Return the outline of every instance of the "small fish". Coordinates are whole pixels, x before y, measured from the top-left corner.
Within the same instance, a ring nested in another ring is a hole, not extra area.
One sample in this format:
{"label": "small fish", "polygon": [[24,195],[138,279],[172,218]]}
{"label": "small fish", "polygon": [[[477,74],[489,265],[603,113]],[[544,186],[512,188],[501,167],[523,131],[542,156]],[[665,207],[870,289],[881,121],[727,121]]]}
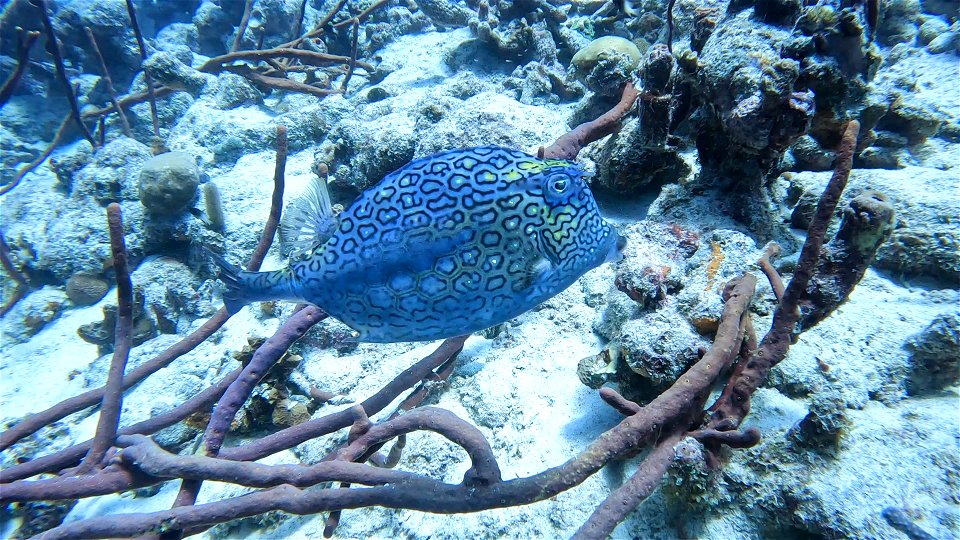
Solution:
{"label": "small fish", "polygon": [[617,4],[620,10],[625,14],[629,16],[634,17],[639,16],[641,12],[640,4],[639,0],[617,0]]}
{"label": "small fish", "polygon": [[[313,303],[357,331],[362,342],[428,341],[466,334],[508,321],[564,290],[583,274],[607,261],[619,260],[626,241],[602,218],[579,165],[565,161],[541,159],[507,148],[489,146],[447,151],[409,163],[363,193],[348,209],[337,215],[330,211],[324,185],[307,192],[312,201],[299,206],[316,209],[317,219],[298,218],[314,231],[332,230],[303,260],[294,261],[286,269],[264,272],[244,272],[216,257],[222,268],[220,278],[226,285],[224,303],[231,314],[253,301],[284,299]],[[332,218],[338,220],[335,230],[324,223]]]}

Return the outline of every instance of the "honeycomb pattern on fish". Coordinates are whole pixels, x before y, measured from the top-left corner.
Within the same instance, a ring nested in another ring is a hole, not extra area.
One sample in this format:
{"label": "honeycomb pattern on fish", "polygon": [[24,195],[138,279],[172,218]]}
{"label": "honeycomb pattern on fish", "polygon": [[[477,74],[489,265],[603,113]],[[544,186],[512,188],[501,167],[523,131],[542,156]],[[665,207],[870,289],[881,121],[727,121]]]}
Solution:
{"label": "honeycomb pattern on fish", "polygon": [[314,303],[359,332],[361,340],[378,342],[433,340],[476,331],[511,319],[566,288],[585,272],[616,256],[623,247],[621,237],[603,220],[578,165],[564,161],[542,160],[515,150],[489,146],[443,152],[408,164],[362,194],[340,217],[339,226],[333,236],[306,259],[278,272],[241,273],[242,303],[257,299],[282,297],[300,299]]}

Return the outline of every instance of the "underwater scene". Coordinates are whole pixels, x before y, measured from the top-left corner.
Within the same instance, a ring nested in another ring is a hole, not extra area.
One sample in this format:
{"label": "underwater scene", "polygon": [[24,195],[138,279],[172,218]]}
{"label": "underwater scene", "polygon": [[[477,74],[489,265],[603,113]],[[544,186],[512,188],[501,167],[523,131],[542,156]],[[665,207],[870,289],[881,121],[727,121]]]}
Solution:
{"label": "underwater scene", "polygon": [[955,539],[960,529],[960,0],[0,0],[0,538],[295,539]]}

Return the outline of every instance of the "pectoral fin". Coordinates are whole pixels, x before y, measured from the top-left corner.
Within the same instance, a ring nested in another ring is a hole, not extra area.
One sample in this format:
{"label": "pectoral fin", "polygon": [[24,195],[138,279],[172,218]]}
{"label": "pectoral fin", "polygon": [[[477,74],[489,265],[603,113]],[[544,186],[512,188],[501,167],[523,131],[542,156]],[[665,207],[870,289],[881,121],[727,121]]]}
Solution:
{"label": "pectoral fin", "polygon": [[318,176],[312,180],[302,195],[292,201],[285,210],[279,226],[279,232],[281,243],[287,253],[295,260],[310,252],[316,247],[326,243],[339,226],[338,216],[332,207],[325,179]]}
{"label": "pectoral fin", "polygon": [[520,267],[519,276],[513,288],[515,292],[523,292],[527,291],[535,285],[545,280],[546,275],[554,269],[555,265],[549,260],[539,255],[535,255],[524,259],[521,263]]}
{"label": "pectoral fin", "polygon": [[531,231],[519,239],[523,246],[522,250],[511,263],[510,272],[514,277],[512,288],[514,292],[523,293],[530,291],[536,284],[545,282],[548,275],[556,269],[559,263],[556,253],[549,249],[540,232]]}

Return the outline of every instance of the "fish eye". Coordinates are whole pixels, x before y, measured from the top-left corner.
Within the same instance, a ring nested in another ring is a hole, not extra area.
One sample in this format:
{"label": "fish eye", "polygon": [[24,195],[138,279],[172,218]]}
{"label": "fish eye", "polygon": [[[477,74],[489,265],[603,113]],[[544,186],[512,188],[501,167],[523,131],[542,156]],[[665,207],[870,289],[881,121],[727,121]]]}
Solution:
{"label": "fish eye", "polygon": [[552,190],[558,193],[562,193],[568,188],[570,183],[568,178],[564,176],[560,176],[552,180],[551,186]]}

